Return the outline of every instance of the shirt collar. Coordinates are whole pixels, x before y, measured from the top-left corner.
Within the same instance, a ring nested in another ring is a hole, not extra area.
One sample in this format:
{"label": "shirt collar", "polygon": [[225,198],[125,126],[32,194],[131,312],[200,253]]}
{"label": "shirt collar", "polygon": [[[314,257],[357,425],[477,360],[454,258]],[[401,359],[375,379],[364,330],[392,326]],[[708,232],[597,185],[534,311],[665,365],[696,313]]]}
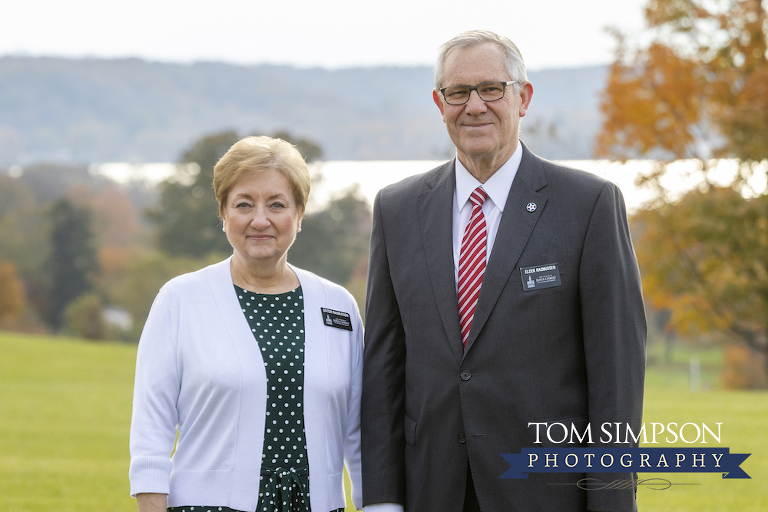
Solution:
{"label": "shirt collar", "polygon": [[496,207],[503,212],[512,183],[517,173],[522,157],[522,144],[518,142],[517,147],[512,156],[482,185],[462,164],[457,155],[455,159],[456,175],[456,197],[459,210],[460,212],[468,202],[471,193],[480,185]]}

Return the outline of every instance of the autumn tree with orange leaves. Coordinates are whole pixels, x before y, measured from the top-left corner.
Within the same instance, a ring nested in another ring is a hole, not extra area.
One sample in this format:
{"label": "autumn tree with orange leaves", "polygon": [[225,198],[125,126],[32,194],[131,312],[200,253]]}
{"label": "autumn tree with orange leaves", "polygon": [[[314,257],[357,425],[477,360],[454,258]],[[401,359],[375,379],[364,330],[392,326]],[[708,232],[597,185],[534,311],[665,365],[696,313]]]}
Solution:
{"label": "autumn tree with orange leaves", "polygon": [[667,310],[671,313],[668,325],[684,337],[719,331],[740,342],[758,357],[761,371],[765,374],[768,355],[768,194],[745,200],[740,193],[729,187],[713,187],[705,191],[693,190],[677,203],[639,211],[632,220],[636,234],[635,246],[642,275],[646,301],[655,308]]}
{"label": "autumn tree with orange leaves", "polygon": [[615,33],[618,40],[617,59],[611,66],[601,106],[605,121],[597,142],[598,155],[625,157],[653,154],[671,159],[691,158],[730,157],[746,161],[761,161],[768,157],[768,90],[768,16],[761,0],[650,0],[645,15],[653,39],[647,47],[632,50],[623,34]]}
{"label": "autumn tree with orange leaves", "polygon": [[[658,199],[634,217],[635,244],[642,273],[646,300],[654,307],[672,312],[667,327],[683,334],[715,332],[725,333],[768,363],[768,199],[763,190],[751,190],[748,180],[755,172],[765,172],[768,162],[768,13],[762,0],[649,0],[645,13],[650,44],[632,47],[624,34],[616,33],[618,45],[616,60],[611,66],[601,105],[604,121],[597,143],[597,154],[615,158],[650,157],[655,159],[654,171],[639,181],[656,186]],[[680,159],[692,159],[703,179],[702,186],[670,204],[660,181],[670,162]],[[708,178],[717,158],[735,158],[738,169],[730,188],[716,188]]]}

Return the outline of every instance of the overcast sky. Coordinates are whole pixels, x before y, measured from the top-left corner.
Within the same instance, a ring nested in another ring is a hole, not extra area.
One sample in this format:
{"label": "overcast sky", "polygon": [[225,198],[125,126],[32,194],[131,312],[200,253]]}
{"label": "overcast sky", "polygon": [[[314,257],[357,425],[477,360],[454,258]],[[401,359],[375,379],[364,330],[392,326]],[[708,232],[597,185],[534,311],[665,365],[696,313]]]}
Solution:
{"label": "overcast sky", "polygon": [[508,36],[520,47],[529,70],[608,63],[612,58],[613,39],[603,30],[610,25],[633,33],[643,27],[642,9],[647,0],[479,0],[420,1],[416,0],[216,0],[202,3],[177,0],[64,0],[7,0],[0,11],[0,55],[32,55],[116,57],[134,56],[152,60],[184,62],[212,60],[244,64],[272,63],[332,68],[383,65],[431,65],[440,44],[459,32],[476,28],[489,29]]}

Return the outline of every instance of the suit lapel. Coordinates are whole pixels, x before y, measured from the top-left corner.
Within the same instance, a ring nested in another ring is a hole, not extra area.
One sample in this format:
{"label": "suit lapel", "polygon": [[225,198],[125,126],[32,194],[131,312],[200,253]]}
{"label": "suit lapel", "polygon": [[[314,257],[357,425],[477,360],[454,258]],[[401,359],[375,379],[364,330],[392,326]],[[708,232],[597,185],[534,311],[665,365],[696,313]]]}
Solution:
{"label": "suit lapel", "polygon": [[[489,262],[484,275],[477,306],[464,352],[465,355],[479,335],[519,259],[542,212],[547,201],[547,197],[537,191],[547,185],[540,159],[534,155],[523,144],[523,154],[520,166],[511,187],[501,219]],[[537,207],[533,212],[529,212],[526,206],[533,202]]]}
{"label": "suit lapel", "polygon": [[455,275],[453,257],[452,225],[455,182],[454,175],[454,162],[449,162],[437,170],[427,181],[429,189],[418,196],[418,212],[422,238],[429,276],[440,317],[453,353],[459,362],[463,357],[458,312],[458,302],[455,284]]}

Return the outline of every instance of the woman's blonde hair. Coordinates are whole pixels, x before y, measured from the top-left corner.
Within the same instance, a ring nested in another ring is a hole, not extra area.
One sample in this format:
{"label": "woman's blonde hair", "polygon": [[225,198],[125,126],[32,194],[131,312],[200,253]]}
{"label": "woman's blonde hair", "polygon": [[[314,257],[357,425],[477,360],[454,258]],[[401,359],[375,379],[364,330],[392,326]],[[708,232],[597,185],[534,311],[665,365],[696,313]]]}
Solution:
{"label": "woman's blonde hair", "polygon": [[281,173],[288,179],[300,216],[304,211],[309,195],[311,182],[307,164],[295,146],[281,139],[264,136],[250,136],[242,139],[234,144],[217,163],[214,168],[213,188],[219,207],[219,214],[222,219],[228,195],[237,180],[246,173],[253,172],[261,172],[272,169]]}

